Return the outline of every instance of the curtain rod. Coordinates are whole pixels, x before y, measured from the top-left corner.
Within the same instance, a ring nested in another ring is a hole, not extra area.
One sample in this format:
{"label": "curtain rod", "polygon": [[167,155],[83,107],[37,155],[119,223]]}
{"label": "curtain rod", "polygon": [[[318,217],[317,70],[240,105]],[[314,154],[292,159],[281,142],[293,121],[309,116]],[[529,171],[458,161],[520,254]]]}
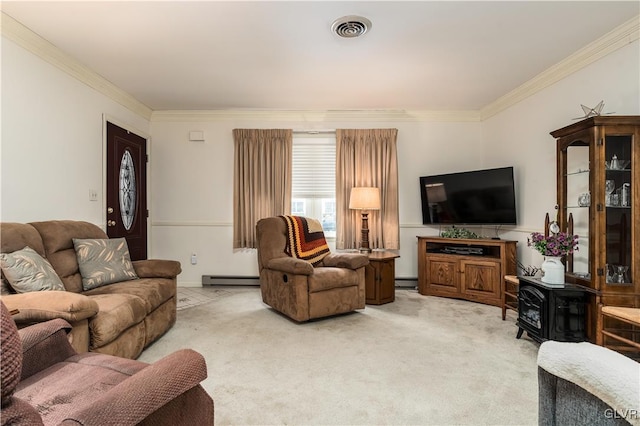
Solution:
{"label": "curtain rod", "polygon": [[328,134],[336,134],[336,130],[332,130],[326,129],[324,130],[292,130],[293,134],[304,134],[309,135]]}

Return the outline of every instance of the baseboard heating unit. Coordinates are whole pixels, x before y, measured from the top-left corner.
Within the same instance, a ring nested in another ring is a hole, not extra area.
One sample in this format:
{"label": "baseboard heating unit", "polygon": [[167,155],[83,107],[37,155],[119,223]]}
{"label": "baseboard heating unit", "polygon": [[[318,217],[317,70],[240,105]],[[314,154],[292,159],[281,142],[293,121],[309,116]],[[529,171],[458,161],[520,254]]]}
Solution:
{"label": "baseboard heating unit", "polygon": [[395,288],[417,288],[418,284],[418,279],[416,278],[410,278],[396,277],[395,280]]}
{"label": "baseboard heating unit", "polygon": [[[239,276],[228,276],[202,275],[202,286],[217,285],[227,285],[250,286],[260,286],[259,277]],[[395,288],[417,288],[417,278],[395,278]]]}
{"label": "baseboard heating unit", "polygon": [[259,277],[241,276],[226,276],[206,275],[202,275],[202,286],[215,285],[227,285],[250,286],[260,286]]}

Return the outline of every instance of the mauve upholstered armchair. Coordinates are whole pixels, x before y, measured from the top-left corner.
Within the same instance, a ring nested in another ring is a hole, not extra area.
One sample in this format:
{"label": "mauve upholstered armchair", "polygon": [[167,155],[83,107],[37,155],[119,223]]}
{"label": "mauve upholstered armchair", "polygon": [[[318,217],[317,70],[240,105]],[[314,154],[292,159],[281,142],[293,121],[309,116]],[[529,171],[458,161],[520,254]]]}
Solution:
{"label": "mauve upholstered armchair", "polygon": [[1,302],[1,372],[2,378],[1,425],[213,425],[214,417],[213,400],[199,384],[207,375],[205,361],[201,355],[191,350],[180,350],[152,364],[109,355],[88,352],[77,354],[68,341],[67,332],[72,328],[65,320],[55,319],[18,330],[5,305]]}
{"label": "mauve upholstered armchair", "polygon": [[315,265],[308,261],[293,257],[286,253],[288,233],[287,223],[280,217],[269,217],[258,221],[256,228],[258,262],[260,277],[260,285],[263,302],[279,312],[299,322],[353,311],[365,308],[365,266],[370,262],[367,256],[354,253],[329,253]]}

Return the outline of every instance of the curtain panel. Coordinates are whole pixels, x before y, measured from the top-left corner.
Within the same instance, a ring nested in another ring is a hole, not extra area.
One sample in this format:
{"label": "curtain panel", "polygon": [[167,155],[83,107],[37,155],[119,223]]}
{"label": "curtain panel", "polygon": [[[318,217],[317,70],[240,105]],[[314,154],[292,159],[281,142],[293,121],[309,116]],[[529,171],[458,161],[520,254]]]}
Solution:
{"label": "curtain panel", "polygon": [[361,227],[361,211],[348,209],[351,187],[379,187],[381,196],[381,210],[369,212],[368,222],[370,247],[397,250],[399,245],[398,171],[397,156],[397,129],[336,129],[336,218],[337,222],[336,249],[354,249],[359,247]]}
{"label": "curtain panel", "polygon": [[233,129],[234,143],[234,200],[233,223],[233,248],[256,248],[256,224],[259,219],[279,215],[289,214],[291,206],[292,168],[292,129]]}

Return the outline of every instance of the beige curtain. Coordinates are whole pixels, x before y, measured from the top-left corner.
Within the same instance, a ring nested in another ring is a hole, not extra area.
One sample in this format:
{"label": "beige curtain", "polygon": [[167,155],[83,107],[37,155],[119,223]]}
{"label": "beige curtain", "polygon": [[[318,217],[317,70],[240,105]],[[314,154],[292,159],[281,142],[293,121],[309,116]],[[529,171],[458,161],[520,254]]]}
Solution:
{"label": "beige curtain", "polygon": [[234,129],[234,203],[233,226],[233,248],[256,248],[256,238],[255,227],[258,220],[262,218],[290,213],[291,204],[292,166],[292,129]]}
{"label": "beige curtain", "polygon": [[397,129],[337,129],[336,134],[336,202],[337,226],[336,249],[358,248],[360,243],[361,217],[360,211],[348,209],[351,187],[379,187],[381,195],[381,210],[370,212],[368,222],[370,248],[399,249],[398,171],[397,160]]}

